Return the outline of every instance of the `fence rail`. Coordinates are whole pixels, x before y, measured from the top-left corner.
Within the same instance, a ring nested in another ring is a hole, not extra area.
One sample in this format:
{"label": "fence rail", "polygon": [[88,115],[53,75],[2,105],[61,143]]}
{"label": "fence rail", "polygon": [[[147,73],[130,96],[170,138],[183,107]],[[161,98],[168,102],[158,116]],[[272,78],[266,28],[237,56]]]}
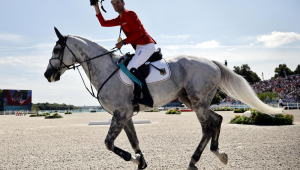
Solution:
{"label": "fence rail", "polygon": [[288,110],[294,110],[292,109],[300,110],[300,103],[284,103],[284,107]]}
{"label": "fence rail", "polygon": [[[240,105],[224,104],[220,105],[212,105],[211,108],[212,109],[226,107],[226,108],[241,109],[251,108],[250,106],[242,104]],[[300,103],[283,103],[285,109],[288,110],[300,110]],[[276,104],[268,104],[273,107],[278,107],[278,105]]]}
{"label": "fence rail", "polygon": [[[210,107],[211,109],[227,107],[226,108],[240,109],[244,109],[251,108],[250,106],[246,105],[236,105],[226,104],[223,104],[219,105],[213,105]],[[40,111],[23,111],[23,113],[30,114],[34,114],[46,112],[54,113],[56,111],[59,113],[64,113],[68,110],[42,110]],[[286,110],[300,110],[300,103],[283,103]],[[92,112],[105,112],[105,110],[101,109],[88,110],[84,110],[80,109],[81,110],[69,110],[73,113],[77,113]],[[186,107],[161,107],[157,109],[160,110],[166,111],[166,110],[178,108],[180,110],[187,110],[190,108]],[[16,110],[14,111],[0,111],[0,115],[16,115],[17,112],[21,112],[20,110]],[[273,107],[278,107],[278,105],[276,104],[268,104]]]}
{"label": "fence rail", "polygon": [[38,112],[36,111],[27,111],[29,110],[25,111],[20,110],[22,111],[19,110],[15,111],[10,111],[12,110],[8,111],[0,111],[0,115],[16,115],[17,113],[21,114],[23,112],[23,114],[35,114]]}

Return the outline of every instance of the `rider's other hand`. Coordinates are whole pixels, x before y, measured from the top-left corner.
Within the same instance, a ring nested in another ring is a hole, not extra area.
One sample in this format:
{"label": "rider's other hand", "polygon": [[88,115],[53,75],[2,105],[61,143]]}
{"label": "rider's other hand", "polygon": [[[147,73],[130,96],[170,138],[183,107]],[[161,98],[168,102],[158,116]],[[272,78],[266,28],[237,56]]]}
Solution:
{"label": "rider's other hand", "polygon": [[122,42],[118,42],[116,45],[116,48],[121,49],[123,45],[123,43]]}

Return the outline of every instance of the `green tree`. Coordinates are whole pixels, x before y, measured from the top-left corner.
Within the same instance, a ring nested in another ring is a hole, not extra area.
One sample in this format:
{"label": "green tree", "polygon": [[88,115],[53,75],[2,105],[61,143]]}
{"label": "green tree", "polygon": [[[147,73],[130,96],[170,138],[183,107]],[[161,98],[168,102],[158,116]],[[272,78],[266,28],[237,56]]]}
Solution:
{"label": "green tree", "polygon": [[45,106],[40,104],[41,105],[36,106],[40,109],[38,110],[47,110]]}
{"label": "green tree", "polygon": [[238,74],[245,78],[250,84],[253,84],[257,82],[261,81],[261,80],[257,74],[251,70],[251,68],[247,65],[249,64],[244,64],[240,67],[238,66],[234,66],[234,70],[233,71]]}
{"label": "green tree", "polygon": [[266,103],[268,99],[269,100],[272,100],[276,98],[277,93],[273,92],[263,92],[265,93],[261,93],[257,94],[258,98],[262,101]]}
{"label": "green tree", "polygon": [[211,105],[215,104],[219,104],[222,99],[220,95],[219,95],[217,92],[212,100]]}
{"label": "green tree", "polygon": [[31,110],[34,111],[39,111],[40,110],[38,106],[36,105],[38,104],[32,104],[32,106]]}
{"label": "green tree", "polygon": [[60,104],[56,103],[50,104],[52,103],[36,103],[38,104],[33,104],[33,107],[38,109],[41,110],[70,110],[77,109],[79,108],[72,105]]}
{"label": "green tree", "polygon": [[227,94],[223,92],[218,89],[213,99],[212,100],[211,105],[214,104],[219,104],[221,100],[222,100],[227,97]]}
{"label": "green tree", "polygon": [[300,63],[295,70],[294,73],[295,74],[300,74]]}
{"label": "green tree", "polygon": [[279,64],[279,66],[275,68],[275,76],[274,76],[275,78],[280,77],[284,77],[289,75],[293,75],[294,74],[292,70],[291,72],[291,69],[286,66],[288,65],[284,64]]}

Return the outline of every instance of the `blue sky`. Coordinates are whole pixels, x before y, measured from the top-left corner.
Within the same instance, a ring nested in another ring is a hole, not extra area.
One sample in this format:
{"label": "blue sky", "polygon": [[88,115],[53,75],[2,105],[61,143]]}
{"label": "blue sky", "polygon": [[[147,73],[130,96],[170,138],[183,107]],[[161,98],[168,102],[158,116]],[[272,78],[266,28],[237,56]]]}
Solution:
{"label": "blue sky", "polygon": [[[284,63],[293,71],[300,62],[300,1],[296,0],[250,0],[233,0],[217,1],[191,0],[187,1],[161,0],[144,1],[138,0],[125,0],[125,7],[136,12],[148,32],[157,42],[157,47],[161,47],[164,57],[169,57],[182,54],[196,55],[223,62],[227,59],[229,69],[247,63],[260,77],[263,71],[266,80],[274,76],[274,68]],[[113,27],[107,28],[101,27],[95,15],[94,8],[89,5],[89,1],[75,0],[66,0],[36,1],[24,0],[22,1],[0,1],[0,89],[33,89],[33,102],[52,102],[79,105],[98,105],[97,101],[88,94],[77,72],[69,71],[64,74],[59,82],[49,84],[43,76],[52,53],[53,48],[57,39],[52,27],[56,26],[64,35],[78,35],[95,41],[100,44],[110,48],[114,47],[120,27]],[[103,14],[106,19],[114,18],[118,15],[111,6],[110,0],[106,0],[103,4],[108,13]],[[124,46],[123,52],[129,51],[133,52],[130,46]]]}

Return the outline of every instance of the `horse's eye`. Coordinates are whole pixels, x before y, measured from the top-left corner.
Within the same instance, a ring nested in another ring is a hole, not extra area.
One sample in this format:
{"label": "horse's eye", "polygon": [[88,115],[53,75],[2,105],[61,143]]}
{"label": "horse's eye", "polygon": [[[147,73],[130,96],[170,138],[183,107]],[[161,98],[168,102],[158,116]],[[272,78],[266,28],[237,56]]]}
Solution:
{"label": "horse's eye", "polygon": [[57,49],[57,48],[53,50],[53,53],[57,54],[58,52],[59,54],[60,49]]}

